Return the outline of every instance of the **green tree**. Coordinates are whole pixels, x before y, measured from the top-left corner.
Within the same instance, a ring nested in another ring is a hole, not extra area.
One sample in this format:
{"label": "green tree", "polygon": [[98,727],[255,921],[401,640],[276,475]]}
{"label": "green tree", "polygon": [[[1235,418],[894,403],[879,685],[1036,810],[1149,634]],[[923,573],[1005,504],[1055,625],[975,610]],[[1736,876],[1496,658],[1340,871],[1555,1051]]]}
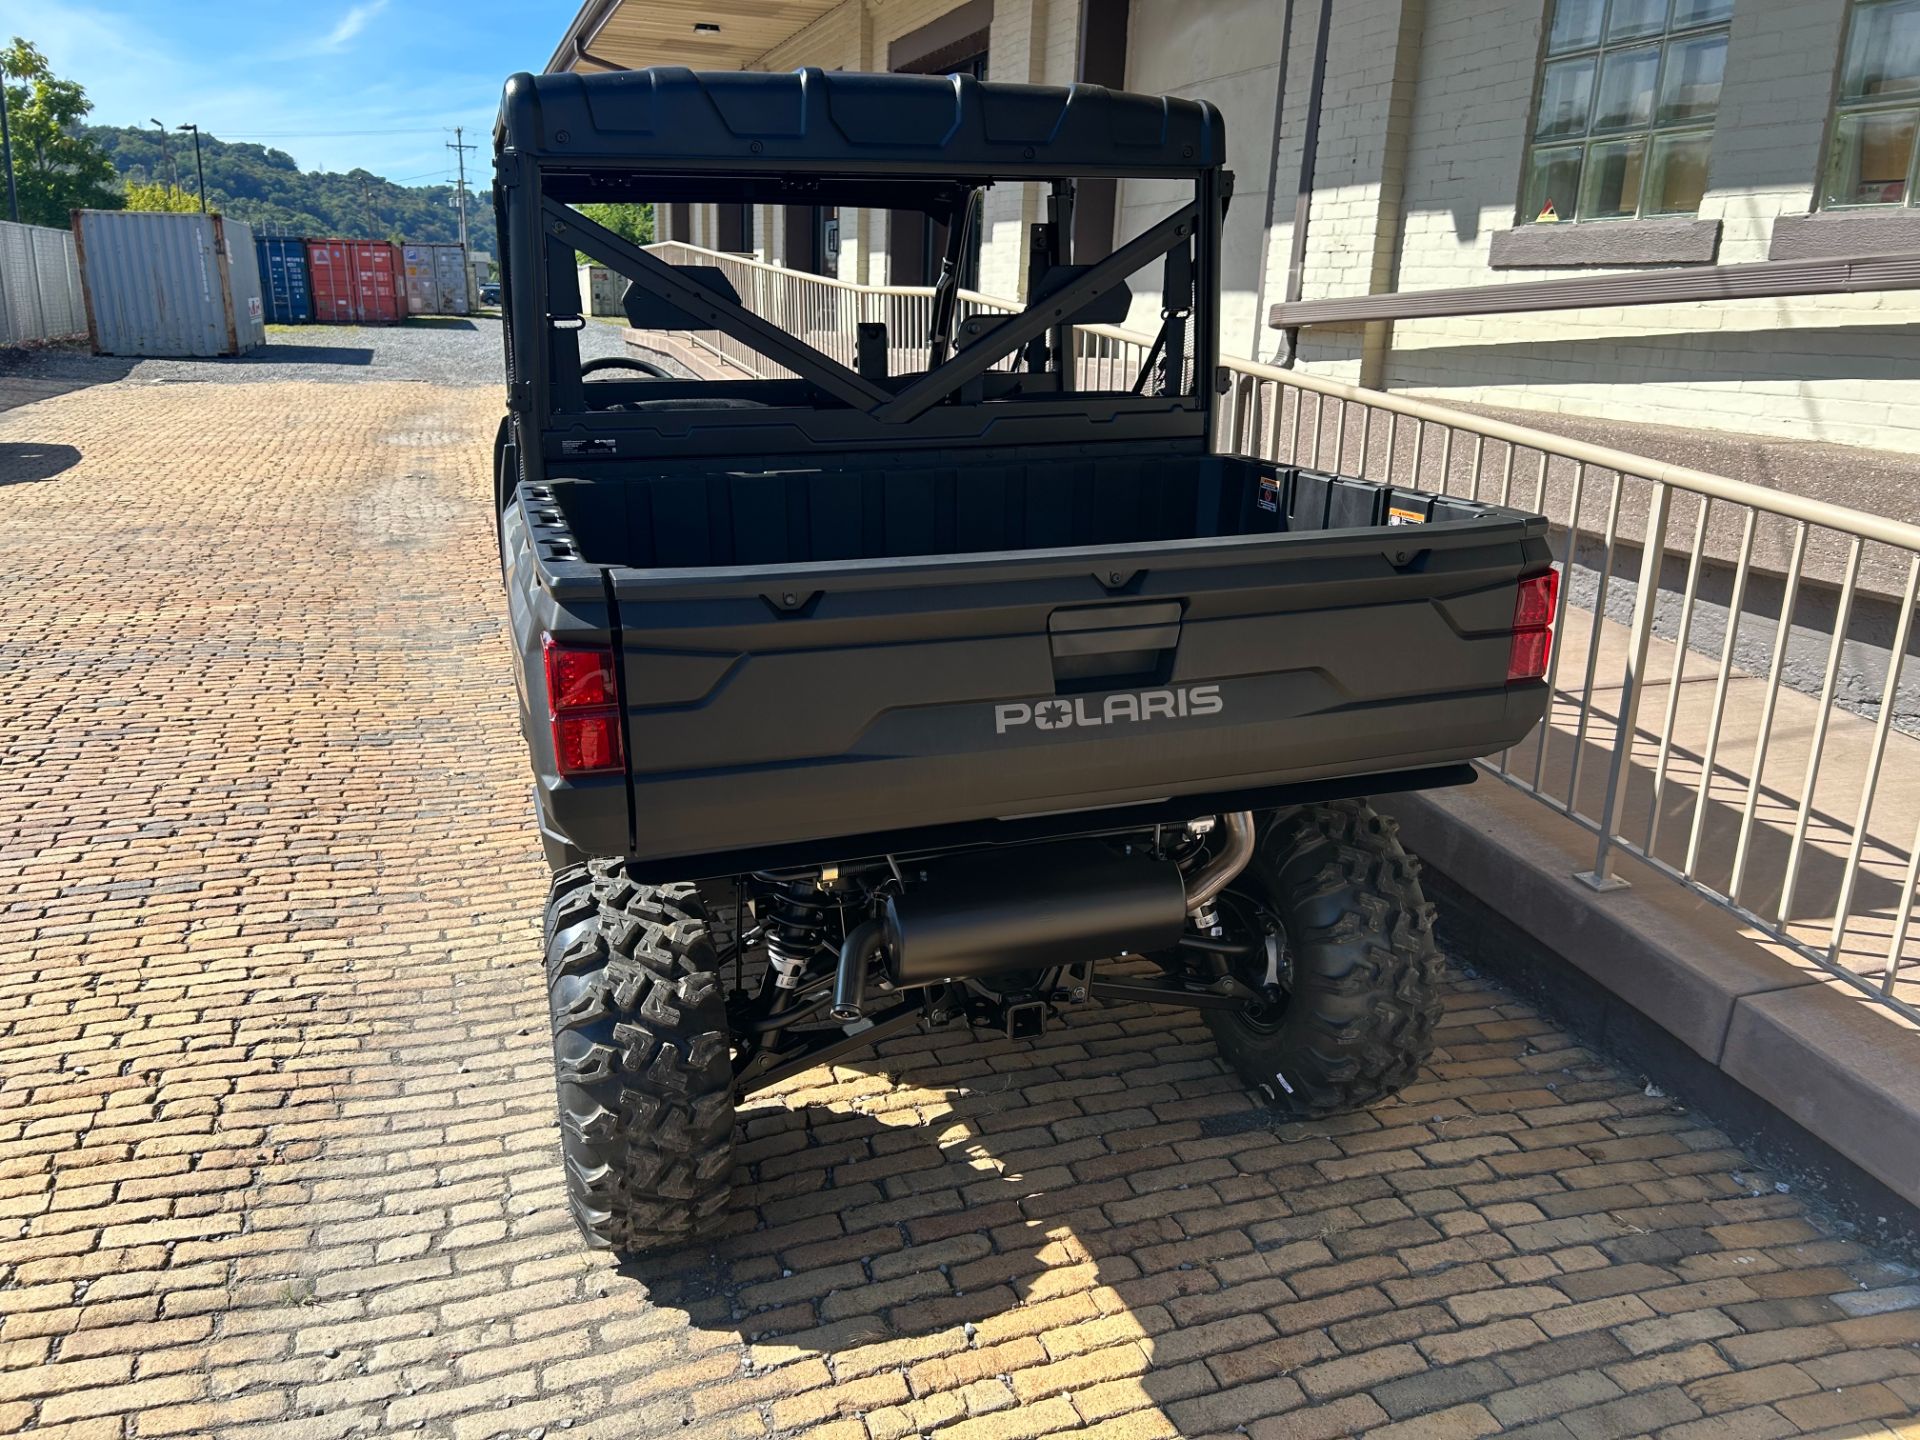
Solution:
{"label": "green tree", "polygon": [[[223,141],[203,130],[201,139],[209,208],[272,233],[317,237],[404,238],[410,242],[450,242],[458,237],[453,185],[401,186],[361,169],[348,174],[301,170],[291,154],[255,143]],[[165,183],[171,175],[162,138],[151,128],[89,126],[84,133],[107,152],[125,183]],[[495,251],[493,206],[470,195],[469,224],[476,249]],[[183,180],[194,174],[190,142],[183,137],[172,141]]]}
{"label": "green tree", "polygon": [[[654,240],[654,210],[652,204],[638,203],[590,203],[577,206],[580,212],[633,244],[643,246],[652,244]],[[581,252],[576,258],[579,264],[590,263],[590,257]]]}
{"label": "green tree", "polygon": [[129,181],[124,191],[125,207],[128,211],[181,213],[199,212],[199,199],[189,192],[167,184]]}
{"label": "green tree", "polygon": [[45,56],[31,43],[16,35],[0,58],[10,113],[12,148],[21,220],[28,223],[65,228],[73,208],[119,209],[122,201],[112,160],[101,146],[80,132],[80,124],[93,107],[80,84],[53,76]]}

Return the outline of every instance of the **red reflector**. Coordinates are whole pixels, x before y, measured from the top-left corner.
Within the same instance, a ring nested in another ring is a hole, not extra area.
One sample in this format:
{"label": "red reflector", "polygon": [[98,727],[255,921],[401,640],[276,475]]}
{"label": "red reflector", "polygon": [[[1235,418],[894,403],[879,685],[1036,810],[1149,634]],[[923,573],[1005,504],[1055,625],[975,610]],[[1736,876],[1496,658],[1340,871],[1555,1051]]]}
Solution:
{"label": "red reflector", "polygon": [[1553,621],[1557,599],[1558,572],[1551,569],[1544,573],[1521,580],[1516,598],[1507,679],[1509,683],[1541,679],[1546,675],[1551,654]]}
{"label": "red reflector", "polygon": [[544,657],[551,710],[557,712],[617,705],[611,648],[563,647],[549,636],[544,639]]}
{"label": "red reflector", "polygon": [[1552,631],[1544,629],[1515,631],[1512,639],[1507,677],[1508,682],[1540,679],[1546,674],[1552,641]]}
{"label": "red reflector", "polygon": [[555,754],[558,768],[563,775],[578,775],[621,769],[623,765],[622,744],[617,710],[592,713],[558,715],[552,721]]}
{"label": "red reflector", "polygon": [[1514,612],[1513,625],[1516,630],[1550,627],[1553,622],[1557,595],[1558,571],[1550,569],[1546,573],[1523,579],[1520,583]]}

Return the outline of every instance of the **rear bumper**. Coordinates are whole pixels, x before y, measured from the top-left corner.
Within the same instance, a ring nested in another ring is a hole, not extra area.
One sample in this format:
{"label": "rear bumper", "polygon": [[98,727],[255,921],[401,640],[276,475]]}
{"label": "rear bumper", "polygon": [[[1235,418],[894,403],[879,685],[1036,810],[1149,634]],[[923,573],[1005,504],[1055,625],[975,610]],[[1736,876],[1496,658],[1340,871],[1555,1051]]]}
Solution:
{"label": "rear bumper", "polygon": [[711,852],[639,859],[632,864],[635,877],[647,883],[704,880],[763,870],[781,870],[891,856],[899,858],[956,851],[976,847],[1139,830],[1157,824],[1180,824],[1193,817],[1242,810],[1262,811],[1345,798],[1461,786],[1474,783],[1478,771],[1465,762],[1377,774],[1341,777],[1081,809],[1029,817],[910,825],[897,830]]}

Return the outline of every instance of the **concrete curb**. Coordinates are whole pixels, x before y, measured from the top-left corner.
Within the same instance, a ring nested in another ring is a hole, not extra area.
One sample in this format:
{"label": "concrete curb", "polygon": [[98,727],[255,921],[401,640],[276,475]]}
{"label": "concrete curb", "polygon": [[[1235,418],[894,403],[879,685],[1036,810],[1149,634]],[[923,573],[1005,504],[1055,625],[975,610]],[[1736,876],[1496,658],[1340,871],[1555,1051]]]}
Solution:
{"label": "concrete curb", "polygon": [[1404,842],[1432,869],[1630,1012],[1636,1029],[1661,1032],[1724,1077],[1761,1100],[1791,1126],[1877,1181],[1909,1205],[1920,1206],[1920,1031],[1817,972],[1791,963],[1746,937],[1737,919],[1627,856],[1615,867],[1631,888],[1601,894],[1573,877],[1593,864],[1594,839],[1587,831],[1505,783],[1489,778],[1467,789],[1382,797],[1378,806],[1400,820]]}

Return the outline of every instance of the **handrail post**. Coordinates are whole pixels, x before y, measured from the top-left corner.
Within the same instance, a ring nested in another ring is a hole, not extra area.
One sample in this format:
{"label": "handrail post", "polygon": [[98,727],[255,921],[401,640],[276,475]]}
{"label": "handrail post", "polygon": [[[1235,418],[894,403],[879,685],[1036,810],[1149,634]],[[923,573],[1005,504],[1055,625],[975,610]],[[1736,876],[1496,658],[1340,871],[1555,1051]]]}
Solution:
{"label": "handrail post", "polygon": [[[1594,868],[1575,877],[1601,892],[1627,888],[1630,882],[1610,873],[1611,852],[1624,810],[1630,765],[1658,600],[1672,490],[1666,483],[1654,481],[1647,521],[1616,734],[1607,779]],[[1606,623],[1604,592],[1597,597],[1592,622],[1597,640],[1600,627]]]}

